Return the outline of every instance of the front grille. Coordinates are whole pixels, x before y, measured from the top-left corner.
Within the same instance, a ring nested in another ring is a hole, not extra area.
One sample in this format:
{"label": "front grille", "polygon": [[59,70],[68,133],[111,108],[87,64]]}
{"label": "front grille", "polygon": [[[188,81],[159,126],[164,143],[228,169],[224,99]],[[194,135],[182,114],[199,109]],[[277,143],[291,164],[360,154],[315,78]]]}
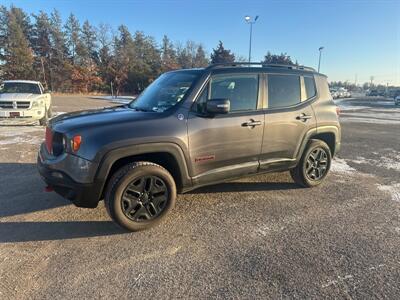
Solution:
{"label": "front grille", "polygon": [[26,109],[30,107],[30,101],[17,101],[15,102],[16,106],[15,108],[14,103],[13,101],[0,101],[0,108],[7,109],[15,109],[13,108],[20,109]]}
{"label": "front grille", "polygon": [[20,109],[26,109],[30,107],[30,101],[17,101],[17,108]]}
{"label": "front grille", "polygon": [[0,101],[0,106],[1,108],[12,109],[13,107],[13,102],[11,101]]}

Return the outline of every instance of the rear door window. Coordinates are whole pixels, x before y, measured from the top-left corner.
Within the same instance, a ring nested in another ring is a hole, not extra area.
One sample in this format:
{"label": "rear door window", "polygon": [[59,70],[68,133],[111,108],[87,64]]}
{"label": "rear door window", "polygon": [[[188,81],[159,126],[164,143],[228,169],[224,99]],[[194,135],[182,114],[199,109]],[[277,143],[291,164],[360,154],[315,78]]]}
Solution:
{"label": "rear door window", "polygon": [[279,108],[291,106],[301,103],[300,75],[282,75],[268,74],[267,80],[268,82],[268,108]]}

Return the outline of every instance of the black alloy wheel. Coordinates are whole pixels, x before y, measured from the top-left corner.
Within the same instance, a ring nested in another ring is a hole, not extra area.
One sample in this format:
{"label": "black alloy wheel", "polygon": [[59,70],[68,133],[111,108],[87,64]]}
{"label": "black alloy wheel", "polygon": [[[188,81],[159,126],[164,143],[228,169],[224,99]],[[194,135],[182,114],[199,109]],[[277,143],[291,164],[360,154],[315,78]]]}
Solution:
{"label": "black alloy wheel", "polygon": [[160,178],[156,176],[143,176],[132,181],[127,187],[123,193],[121,201],[122,210],[126,217],[136,222],[147,221],[151,220],[159,216],[166,206],[169,196],[167,187],[164,181]]}

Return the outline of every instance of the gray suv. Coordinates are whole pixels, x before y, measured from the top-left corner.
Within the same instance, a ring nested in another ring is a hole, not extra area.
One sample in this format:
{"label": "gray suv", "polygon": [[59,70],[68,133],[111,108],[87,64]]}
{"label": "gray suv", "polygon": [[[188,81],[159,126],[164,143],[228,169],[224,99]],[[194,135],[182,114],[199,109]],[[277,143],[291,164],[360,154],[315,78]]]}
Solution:
{"label": "gray suv", "polygon": [[321,183],[328,173],[333,155],[339,151],[341,135],[337,109],[330,94],[326,76],[308,67],[280,65],[268,65],[257,63],[214,64],[206,68],[173,71],[163,74],[148,87],[136,100],[127,105],[61,115],[51,120],[46,130],[46,140],[41,146],[38,157],[38,169],[47,186],[80,207],[96,207],[100,199],[104,199],[107,210],[112,219],[124,228],[134,231],[147,228],[159,223],[174,206],[177,193],[183,193],[199,187],[254,174],[288,170],[296,183],[304,187],[312,187]]}

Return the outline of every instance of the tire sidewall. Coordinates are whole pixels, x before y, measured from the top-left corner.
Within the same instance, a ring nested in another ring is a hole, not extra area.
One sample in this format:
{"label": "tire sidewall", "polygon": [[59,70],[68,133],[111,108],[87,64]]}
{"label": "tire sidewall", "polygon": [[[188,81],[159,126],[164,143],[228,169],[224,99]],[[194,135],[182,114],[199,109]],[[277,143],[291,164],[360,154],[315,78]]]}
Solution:
{"label": "tire sidewall", "polygon": [[[329,147],[325,142],[317,140],[312,140],[314,141],[311,141],[304,154],[302,159],[301,166],[301,174],[304,179],[304,180],[308,186],[316,186],[320,184],[321,184],[328,174],[330,170],[332,161],[332,157],[331,152]],[[312,151],[313,151],[317,148],[322,148],[327,154],[327,169],[323,177],[318,180],[313,180],[309,179],[306,173],[306,167],[307,159]]]}
{"label": "tire sidewall", "polygon": [[[120,225],[132,231],[137,231],[151,227],[159,223],[169,212],[175,206],[176,192],[175,183],[171,175],[164,169],[157,166],[148,165],[134,167],[124,175],[118,181],[110,192],[111,194],[109,195],[111,203],[110,204],[114,215]],[[136,222],[128,218],[124,213],[122,209],[122,196],[127,186],[134,180],[143,176],[148,176],[150,175],[157,176],[163,180],[166,185],[168,192],[168,200],[165,208],[157,218],[147,221]]]}

